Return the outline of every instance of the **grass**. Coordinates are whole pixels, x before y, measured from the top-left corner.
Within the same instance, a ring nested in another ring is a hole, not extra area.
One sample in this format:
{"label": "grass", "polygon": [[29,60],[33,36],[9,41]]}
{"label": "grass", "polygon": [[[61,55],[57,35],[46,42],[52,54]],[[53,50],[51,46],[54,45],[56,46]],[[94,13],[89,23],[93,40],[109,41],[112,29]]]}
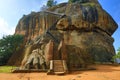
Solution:
{"label": "grass", "polygon": [[14,69],[17,67],[11,66],[0,66],[0,73],[9,73]]}

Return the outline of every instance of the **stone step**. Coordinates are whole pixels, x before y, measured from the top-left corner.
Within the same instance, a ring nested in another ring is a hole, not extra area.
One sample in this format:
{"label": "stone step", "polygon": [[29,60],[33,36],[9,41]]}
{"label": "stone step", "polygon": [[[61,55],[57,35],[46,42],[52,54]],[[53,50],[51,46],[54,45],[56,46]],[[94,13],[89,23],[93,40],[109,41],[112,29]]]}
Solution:
{"label": "stone step", "polygon": [[67,73],[68,69],[67,68],[66,61],[64,60],[51,60],[50,63],[50,69],[48,73],[49,74],[53,73],[56,74],[62,74]]}
{"label": "stone step", "polygon": [[54,60],[53,64],[54,70],[54,72],[64,72],[63,60]]}

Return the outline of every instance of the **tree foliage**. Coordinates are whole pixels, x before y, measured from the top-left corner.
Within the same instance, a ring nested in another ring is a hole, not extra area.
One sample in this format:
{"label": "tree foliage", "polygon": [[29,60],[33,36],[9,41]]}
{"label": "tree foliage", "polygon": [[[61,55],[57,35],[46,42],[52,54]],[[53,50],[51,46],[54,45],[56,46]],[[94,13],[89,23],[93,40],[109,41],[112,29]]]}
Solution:
{"label": "tree foliage", "polygon": [[116,51],[118,51],[116,55],[113,57],[118,58],[120,59],[120,48]]}
{"label": "tree foliage", "polygon": [[80,2],[78,3],[83,3],[89,1],[87,0],[69,0],[69,3]]}
{"label": "tree foliage", "polygon": [[6,64],[9,59],[13,53],[17,52],[20,48],[21,44],[23,41],[23,36],[21,35],[10,35],[6,36],[1,39],[0,40],[0,65]]}
{"label": "tree foliage", "polygon": [[115,61],[116,59],[120,59],[120,46],[117,51],[118,51],[116,55],[114,57],[113,55],[112,61]]}
{"label": "tree foliage", "polygon": [[47,2],[47,6],[50,7],[55,6],[57,3],[57,1],[52,0],[48,0]]}

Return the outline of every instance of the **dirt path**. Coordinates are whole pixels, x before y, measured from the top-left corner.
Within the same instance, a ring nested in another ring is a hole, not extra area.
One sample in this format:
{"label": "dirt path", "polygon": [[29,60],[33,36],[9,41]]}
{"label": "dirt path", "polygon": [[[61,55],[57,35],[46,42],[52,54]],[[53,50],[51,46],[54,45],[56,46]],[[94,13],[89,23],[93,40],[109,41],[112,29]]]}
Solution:
{"label": "dirt path", "polygon": [[69,74],[61,76],[55,75],[48,75],[45,73],[16,73],[18,74],[14,73],[15,74],[11,73],[0,73],[0,80],[120,80],[120,66],[103,65],[102,65],[95,65],[94,67],[98,68],[96,69],[98,70],[88,71],[81,71],[73,72]]}

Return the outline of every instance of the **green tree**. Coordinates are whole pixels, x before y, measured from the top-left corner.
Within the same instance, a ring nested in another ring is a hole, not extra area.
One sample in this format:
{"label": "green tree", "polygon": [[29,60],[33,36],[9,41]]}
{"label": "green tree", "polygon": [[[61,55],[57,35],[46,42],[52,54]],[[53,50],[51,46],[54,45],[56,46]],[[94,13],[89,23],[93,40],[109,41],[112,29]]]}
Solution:
{"label": "green tree", "polygon": [[13,53],[17,52],[20,48],[20,47],[23,42],[23,36],[21,35],[9,35],[7,36],[6,36],[1,39],[0,40],[0,65],[2,65],[6,64],[9,59]]}
{"label": "green tree", "polygon": [[113,57],[112,61],[115,61],[116,59],[120,59],[120,46],[117,51],[118,51],[116,55],[114,56]]}
{"label": "green tree", "polygon": [[69,0],[70,3],[74,3],[75,2],[79,0]]}
{"label": "green tree", "polygon": [[83,3],[89,1],[87,0],[69,0],[69,3],[80,2],[78,3]]}
{"label": "green tree", "polygon": [[57,3],[57,1],[52,0],[48,0],[47,2],[47,6],[50,7],[55,6]]}
{"label": "green tree", "polygon": [[115,54],[115,58],[119,58],[120,60],[120,48],[116,51],[118,51],[116,55]]}

